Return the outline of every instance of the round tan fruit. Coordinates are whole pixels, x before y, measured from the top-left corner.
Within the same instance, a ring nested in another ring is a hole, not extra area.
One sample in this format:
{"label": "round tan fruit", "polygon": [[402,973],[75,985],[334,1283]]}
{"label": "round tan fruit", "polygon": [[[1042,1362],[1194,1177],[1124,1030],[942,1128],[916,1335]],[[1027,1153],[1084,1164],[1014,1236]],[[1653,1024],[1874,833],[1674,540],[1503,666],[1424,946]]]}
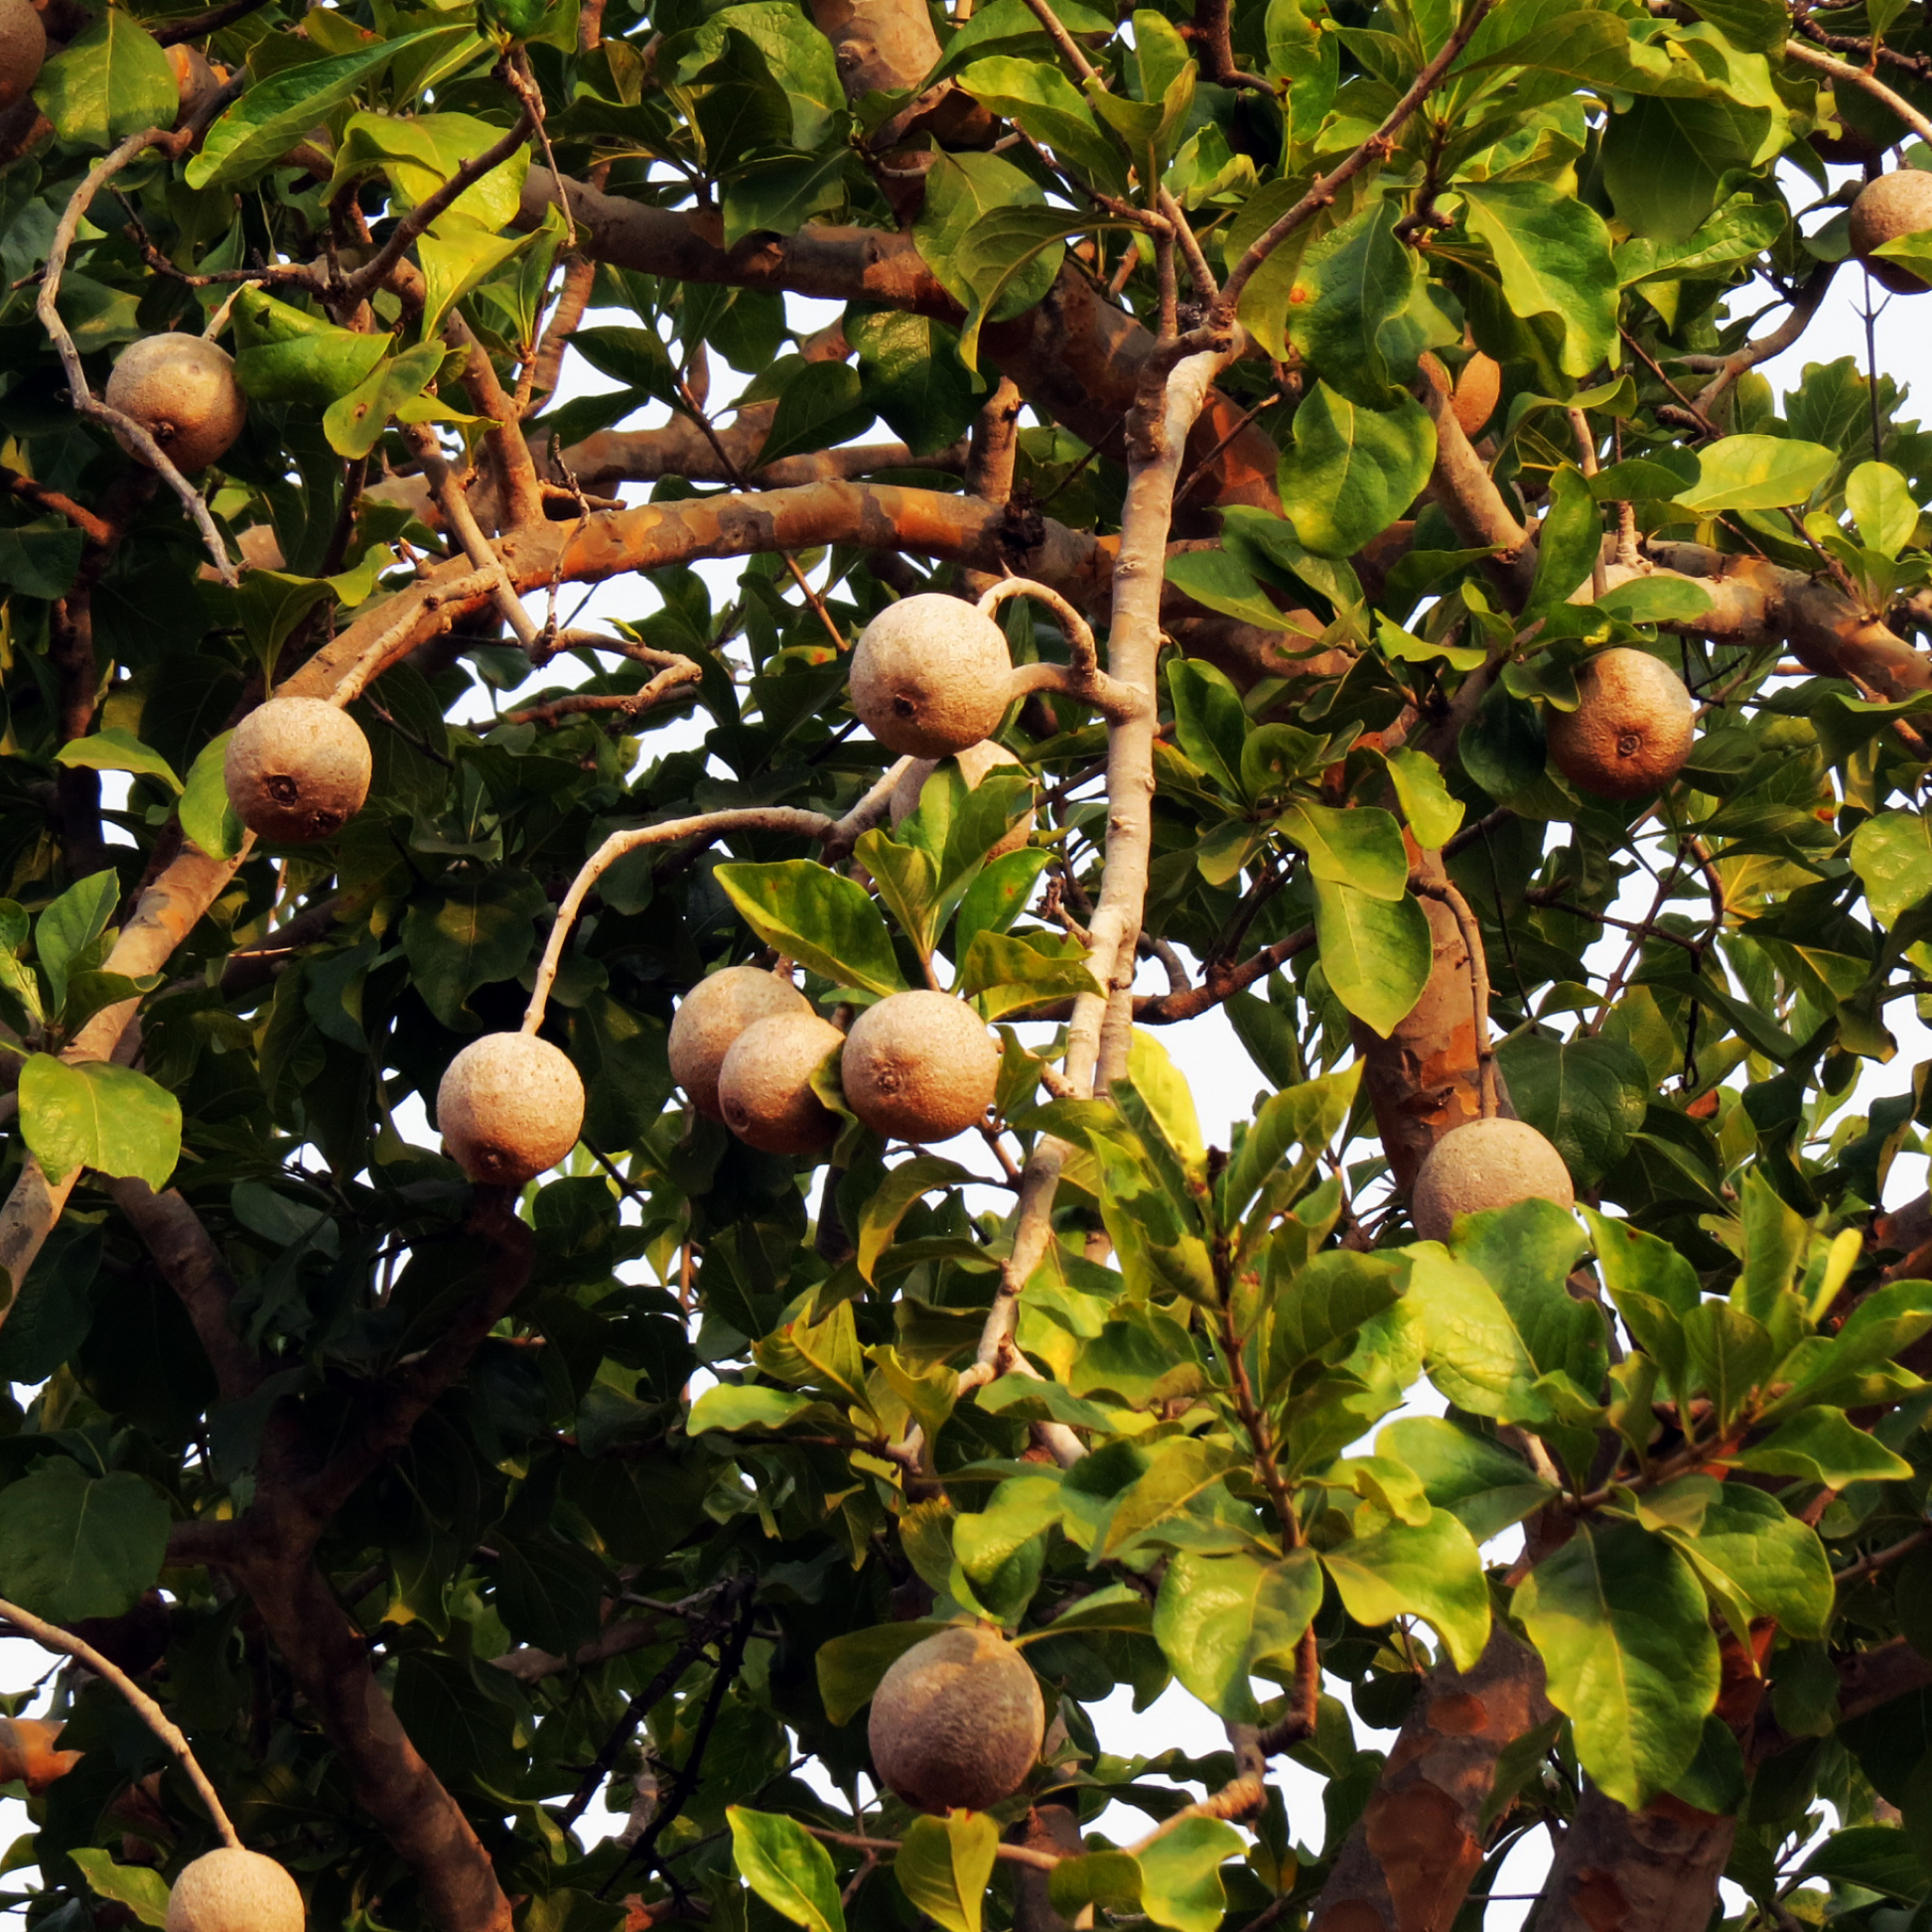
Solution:
{"label": "round tan fruit", "polygon": [[1020,1789],[1037,1758],[1043,1735],[1043,1706],[1035,1678],[1019,1651],[990,1628],[953,1626],[924,1639],[905,1652],[886,1673],[872,1702],[868,1739],[876,1775],[908,1805],[933,1814],[955,1809],[984,1810]]}
{"label": "round tan fruit", "polygon": [[844,1036],[837,1028],[808,1009],[801,1013],[782,1013],[758,1021],[741,1033],[725,1055],[718,1077],[718,1097],[723,1121],[740,1140],[760,1151],[783,1155],[818,1155],[830,1149],[839,1134],[840,1118],[812,1091],[811,1076],[828,1055],[844,1046]]}
{"label": "round tan fruit", "polygon": [[470,1042],[450,1061],[437,1090],[437,1121],[447,1151],[472,1181],[518,1186],[558,1164],[575,1149],[582,1127],[586,1102],[581,1078],[566,1053],[533,1035],[498,1032]]}
{"label": "round tan fruit", "polygon": [[366,796],[372,772],[370,746],[357,724],[340,708],[319,699],[300,697],[271,699],[246,716],[233,733],[224,759],[223,777],[229,801],[245,825],[261,836],[281,842],[307,842],[332,836],[360,808]]}
{"label": "round tan fruit", "polygon": [[1594,796],[1620,800],[1650,795],[1675,777],[1689,757],[1695,733],[1695,706],[1682,680],[1657,658],[1634,648],[1616,647],[1589,659],[1579,676],[1580,702],[1574,713],[1549,710],[1547,728],[1549,751],[1559,769],[1581,790]]}
{"label": "round tan fruit", "polygon": [[865,1124],[884,1136],[919,1143],[945,1140],[982,1121],[995,1096],[1002,1053],[982,1019],[962,1000],[928,990],[893,995],[864,1012],[853,1025],[840,1066],[846,1103]]}
{"label": "round tan fruit", "polygon": [[174,1880],[166,1916],[166,1932],[301,1932],[306,1921],[303,1897],[291,1875],[275,1860],[245,1850],[222,1847],[190,1863]]}
{"label": "round tan fruit", "polygon": [[[956,755],[955,761],[970,790],[976,790],[989,771],[1010,769],[1024,773],[1027,769],[1021,760],[996,741],[988,739]],[[895,830],[918,807],[924,784],[945,760],[923,759],[913,761],[901,775],[893,792],[890,803],[891,822]],[[1031,806],[989,853],[989,861],[1027,845],[1035,825],[1035,814]]]}
{"label": "round tan fruit", "polygon": [[1575,1207],[1575,1193],[1569,1172],[1556,1148],[1534,1128],[1518,1120],[1496,1118],[1472,1121],[1449,1133],[1431,1149],[1418,1172],[1411,1193],[1411,1217],[1419,1237],[1429,1240],[1448,1240],[1458,1216],[1508,1206],[1532,1197],[1554,1201],[1567,1212]]}
{"label": "round tan fruit", "polygon": [[175,76],[181,120],[185,121],[191,118],[210,95],[218,91],[222,83],[201,52],[185,43],[168,48],[167,55]]}
{"label": "round tan fruit", "polygon": [[731,1047],[750,1025],[776,1015],[811,1013],[809,1003],[790,981],[755,967],[739,966],[716,973],[696,983],[679,1005],[668,1035],[668,1054],[671,1074],[700,1114],[717,1122],[725,1119],[718,1094],[719,1073]]}
{"label": "round tan fruit", "polygon": [[[103,395],[108,405],[143,426],[180,471],[199,472],[224,454],[245,426],[246,404],[228,353],[216,345],[191,335],[167,334],[143,339],[127,345],[116,360]],[[116,432],[127,454],[144,463],[147,459],[131,440]]]}
{"label": "round tan fruit", "polygon": [[28,0],[0,0],[0,109],[11,107],[29,94],[40,74],[47,53],[46,34],[39,14]]}
{"label": "round tan fruit", "polygon": [[1905,168],[1880,176],[1863,187],[1851,207],[1849,227],[1850,249],[1879,284],[1896,294],[1924,293],[1931,284],[1904,264],[1873,254],[1879,244],[1932,227],[1932,172]]}
{"label": "round tan fruit", "polygon": [[1452,379],[1446,365],[1431,351],[1423,352],[1419,366],[1434,389],[1449,399],[1450,410],[1467,438],[1476,437],[1492,415],[1500,394],[1500,367],[1493,359],[1478,349],[1467,358],[1459,374]]}
{"label": "round tan fruit", "polygon": [[1005,713],[1012,666],[1007,641],[998,624],[961,600],[927,592],[904,599],[880,614],[865,628],[854,651],[850,672],[850,699],[855,712],[879,742],[896,753],[935,759],[964,751],[991,736]]}

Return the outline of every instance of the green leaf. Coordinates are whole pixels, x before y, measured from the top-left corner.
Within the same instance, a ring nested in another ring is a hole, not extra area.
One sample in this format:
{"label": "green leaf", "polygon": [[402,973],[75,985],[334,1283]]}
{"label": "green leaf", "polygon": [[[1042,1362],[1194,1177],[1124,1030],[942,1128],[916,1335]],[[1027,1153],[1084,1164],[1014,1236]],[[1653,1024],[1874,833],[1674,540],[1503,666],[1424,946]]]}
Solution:
{"label": "green leaf", "polygon": [[916,456],[926,456],[947,448],[972,425],[979,406],[970,377],[958,356],[958,332],[943,323],[907,313],[883,312],[847,318],[846,335],[857,352],[865,402]]}
{"label": "green leaf", "polygon": [[1911,487],[1899,472],[1883,462],[1863,462],[1855,469],[1846,483],[1846,501],[1863,545],[1892,559],[1913,540],[1920,513]]}
{"label": "green leaf", "polygon": [[1360,1062],[1354,1062],[1337,1072],[1276,1092],[1263,1103],[1233,1152],[1222,1188],[1223,1211],[1230,1220],[1244,1213],[1292,1146],[1302,1149],[1305,1156],[1330,1144],[1350,1112],[1360,1078]]}
{"label": "green leaf", "polygon": [[[972,310],[976,293],[957,258],[970,230],[988,210],[1023,207],[1039,207],[1045,203],[1043,193],[1031,178],[998,156],[966,152],[942,154],[927,173],[924,200],[912,230],[919,256],[964,309]],[[1036,255],[1026,272],[1009,285],[992,314],[995,320],[1025,312],[1042,298],[1057,272],[1055,263]]]}
{"label": "green leaf", "polygon": [[1508,310],[1523,321],[1546,315],[1554,319],[1562,339],[1557,365],[1565,375],[1582,380],[1600,364],[1614,361],[1617,345],[1617,276],[1607,225],[1590,206],[1545,181],[1493,180],[1485,182],[1458,181],[1468,228],[1491,252]]}
{"label": "green leaf", "polygon": [[210,858],[223,861],[239,856],[248,832],[229,801],[224,776],[225,752],[233,733],[224,731],[201,751],[191,768],[178,811],[183,834]]}
{"label": "green leaf", "polygon": [[1550,1701],[1571,1718],[1579,1759],[1593,1780],[1615,1801],[1635,1809],[1671,1785],[1697,1756],[1704,1719],[1716,1705],[1721,1667],[1702,1588],[1687,1561],[1662,1538],[1632,1523],[1584,1524],[1565,1544],[1542,1561],[1517,1590],[1514,1607],[1545,1664]]}
{"label": "green leaf", "polygon": [[758,460],[759,467],[797,453],[835,446],[866,430],[873,420],[873,410],[863,401],[861,373],[843,361],[806,362],[791,378],[780,396]]}
{"label": "green leaf", "polygon": [[1433,332],[1415,252],[1394,234],[1403,211],[1397,198],[1379,196],[1361,212],[1311,245],[1304,259],[1289,301],[1287,336],[1324,381],[1354,403],[1375,411],[1397,401],[1390,391],[1410,380]]}
{"label": "green leaf", "polygon": [[945,1818],[918,1817],[907,1827],[894,1862],[894,1874],[910,1904],[949,1932],[981,1932],[983,1904],[995,1863],[1001,1828],[994,1818],[983,1812],[954,1811]]}
{"label": "green leaf", "polygon": [[1526,613],[1545,611],[1562,604],[1589,580],[1601,552],[1602,521],[1587,481],[1575,464],[1558,465],[1550,479],[1551,503],[1539,527],[1536,574]]}
{"label": "green leaf", "polygon": [[105,150],[129,135],[149,127],[172,128],[181,108],[169,57],[137,18],[119,7],[109,7],[62,50],[46,61],[33,95],[65,144],[88,150]]}
{"label": "green leaf", "polygon": [[691,1407],[685,1432],[693,1437],[712,1431],[731,1433],[757,1428],[778,1430],[812,1405],[812,1398],[764,1384],[718,1383],[702,1392]]}
{"label": "green leaf", "polygon": [[50,1179],[58,1181],[79,1167],[112,1176],[141,1178],[157,1191],[165,1186],[180,1158],[182,1113],[179,1100],[143,1072],[98,1061],[69,1063],[42,1052],[31,1056],[20,1070],[19,1089],[20,1125],[28,1145]]}
{"label": "green leaf", "polygon": [[1748,1624],[1756,1617],[1773,1617],[1786,1635],[1800,1640],[1824,1637],[1834,1614],[1836,1590],[1829,1558],[1815,1529],[1789,1514],[1774,1498],[1741,1482],[1729,1482],[1708,1503],[1695,1532],[1666,1532],[1713,1590],[1740,1641],[1748,1641]]}
{"label": "green leaf", "polygon": [[[418,242],[416,251],[424,274],[425,300],[420,326],[425,338],[434,337],[450,307],[537,241],[538,231],[500,237],[482,224],[460,217],[454,209],[447,211]],[[425,420],[425,412],[407,407],[414,399],[406,396],[394,408],[407,421]]]}
{"label": "green leaf", "polygon": [[857,1268],[864,1279],[871,1284],[877,1263],[889,1247],[900,1221],[914,1203],[933,1190],[967,1182],[975,1177],[955,1163],[933,1155],[917,1155],[889,1171],[867,1198],[855,1235]]}
{"label": "green leaf", "polygon": [[1128,186],[1123,153],[1095,118],[1095,107],[1053,63],[994,55],[968,65],[958,75],[958,85],[996,116],[1014,122],[1095,186],[1122,195]]}
{"label": "green leaf", "polygon": [[1306,619],[1288,616],[1271,603],[1250,571],[1223,548],[1176,552],[1168,558],[1165,570],[1166,580],[1195,602],[1216,613],[1264,628],[1278,631],[1305,633]]}
{"label": "green leaf", "polygon": [[1277,1564],[1246,1554],[1216,1558],[1180,1550],[1170,1559],[1155,1606],[1154,1634],[1181,1684],[1210,1709],[1233,1722],[1257,1723],[1259,1714],[1248,1680],[1269,1662],[1292,1670],[1296,1647],[1320,1604],[1322,1586],[1320,1569],[1311,1551],[1295,1549]]}
{"label": "green leaf", "polygon": [[1411,1417],[1387,1425],[1377,1437],[1377,1453],[1391,1456],[1415,1472],[1430,1503],[1457,1519],[1479,1546],[1541,1507],[1557,1493],[1551,1484],[1535,1473],[1521,1457],[1490,1439],[1439,1417]]}
{"label": "green leaf", "polygon": [[1836,453],[1816,443],[1758,434],[1734,434],[1720,439],[1699,451],[1699,477],[1695,485],[1678,496],[1683,506],[1703,516],[1725,510],[1765,510],[1803,503],[1830,478],[1838,463]]}
{"label": "green leaf", "polygon": [[116,1863],[108,1852],[90,1846],[72,1849],[69,1855],[81,1870],[91,1890],[99,1896],[126,1907],[140,1924],[159,1928],[166,1926],[171,1892],[167,1879],[152,1866]]}
{"label": "green leaf", "polygon": [[179,795],[185,789],[165,758],[124,730],[108,727],[84,738],[69,740],[56,752],[56,761],[67,766],[125,771],[157,778]]}
{"label": "green leaf", "polygon": [[40,914],[35,926],[34,937],[38,960],[52,987],[56,1011],[65,1004],[69,966],[106,931],[120,896],[120,880],[111,866],[76,881]]}
{"label": "green leaf", "polygon": [[1085,1908],[1097,1906],[1105,1912],[1141,1913],[1142,1901],[1140,1864],[1133,1856],[1115,1850],[1061,1858],[1048,1874],[1048,1897],[1055,1912],[1070,1923],[1078,1919]]}
{"label": "green leaf", "polygon": [[1248,718],[1240,694],[1226,674],[1211,665],[1175,655],[1168,664],[1167,675],[1174,712],[1176,738],[1184,755],[1235,800],[1244,796],[1240,776],[1242,749],[1248,730]]}
{"label": "green leaf", "polygon": [[1774,1366],[1778,1352],[1768,1329],[1752,1315],[1720,1302],[1706,1301],[1688,1312],[1681,1323],[1689,1364],[1711,1399],[1720,1429],[1727,1429]]}
{"label": "green leaf", "polygon": [[1423,751],[1404,748],[1384,754],[1384,760],[1411,833],[1423,851],[1439,850],[1456,831],[1464,819],[1466,806],[1450,794],[1436,760]]}
{"label": "green leaf", "polygon": [[1402,900],[1407,893],[1409,863],[1400,823],[1381,807],[1361,806],[1343,809],[1297,801],[1277,819],[1277,829],[1307,854],[1311,878],[1350,887],[1365,897],[1391,903]]}
{"label": "green leaf", "polygon": [[946,1626],[938,1622],[916,1620],[866,1627],[834,1638],[818,1647],[814,1659],[821,1702],[832,1725],[843,1725],[870,1702],[887,1671],[909,1649]]}
{"label": "green leaf", "polygon": [[1853,868],[1864,888],[1872,917],[1882,926],[1891,926],[1905,910],[1932,893],[1932,825],[1916,812],[1879,812],[1862,822],[1853,835],[1850,857]]}
{"label": "green leaf", "polygon": [[91,1478],[69,1457],[49,1459],[30,1474],[0,1490],[0,1593],[55,1623],[122,1615],[158,1581],[165,1556],[170,1518],[167,1505],[146,1480],[125,1470]]}
{"label": "green leaf", "polygon": [[1656,1362],[1679,1398],[1687,1396],[1689,1360],[1682,1321],[1701,1305],[1702,1289],[1689,1261],[1668,1243],[1625,1222],[1613,1221],[1587,1205],[1581,1210],[1589,1226],[1606,1289],[1637,1345]]}
{"label": "green leaf", "polygon": [[1557,1148],[1579,1188],[1592,1187],[1627,1152],[1645,1119],[1652,1083],[1643,1061],[1628,1044],[1598,1035],[1560,1041],[1525,1033],[1504,1043],[1496,1055],[1518,1114]]}
{"label": "green leaf", "polygon": [[788,1817],[758,1812],[735,1804],[726,1811],[732,1835],[734,1866],[763,1901],[781,1915],[811,1932],[845,1932],[845,1921],[834,1867],[828,1850]]}
{"label": "green leaf", "polygon": [[58,515],[0,529],[0,585],[47,602],[65,596],[73,584],[85,544],[83,532]]}
{"label": "green leaf", "polygon": [[[442,111],[405,116],[367,112],[351,114],[345,127],[325,197],[331,200],[350,181],[379,169],[395,194],[392,206],[397,213],[414,207],[440,190],[469,162],[491,148],[507,130],[465,113]],[[434,223],[430,233],[444,233],[447,221],[494,232],[514,218],[531,160],[528,145],[519,148],[462,193]],[[424,334],[433,333],[434,323],[425,321]]]}
{"label": "green leaf", "polygon": [[1321,964],[1330,987],[1343,1006],[1377,1034],[1387,1036],[1413,1009],[1427,982],[1433,959],[1430,927],[1418,902],[1408,895],[1391,902],[1346,884],[1317,878],[1313,881],[1316,936]]}
{"label": "green leaf", "polygon": [[253,401],[296,402],[323,409],[362,385],[395,343],[393,334],[367,335],[345,330],[330,330],[326,335],[263,343],[240,348],[235,357],[235,378]]}
{"label": "green leaf", "polygon": [[715,878],[758,938],[833,982],[886,996],[905,989],[889,931],[876,905],[861,886],[815,861],[802,859],[763,864],[730,863],[717,867]]}
{"label": "green leaf", "polygon": [[1816,1849],[1792,1874],[1794,1878],[1821,1877],[1836,1883],[1887,1895],[1907,1905],[1921,1900],[1926,1889],[1927,1868],[1922,1846],[1908,1828],[1874,1825],[1838,1831]]}
{"label": "green leaf", "polygon": [[1234,1828],[1221,1820],[1190,1817],[1138,1855],[1143,1908],[1151,1921],[1178,1932],[1217,1932],[1228,1906],[1219,1868],[1226,1860],[1241,1856],[1245,1844]]}
{"label": "green leaf", "polygon": [[1369,1626],[1384,1624],[1403,1614],[1413,1614],[1431,1624],[1460,1670],[1472,1669],[1488,1640],[1490,1621],[1488,1590],[1479,1551],[1465,1526],[1447,1510],[1436,1510],[1420,1527],[1396,1522],[1366,1536],[1357,1536],[1322,1553],[1321,1561],[1352,1618]]}
{"label": "green leaf", "polygon": [[187,185],[197,190],[237,186],[270,168],[307,134],[406,51],[426,49],[432,41],[458,42],[470,32],[467,26],[432,28],[335,58],[304,64],[254,83],[212,124],[186,170]]}
{"label": "green leaf", "polygon": [[1361,407],[1322,379],[1303,399],[1294,418],[1294,444],[1280,460],[1278,479],[1283,507],[1304,547],[1320,557],[1348,558],[1404,515],[1427,483],[1436,458],[1436,431],[1428,411],[1412,397],[1375,394],[1377,406]]}
{"label": "green leaf", "polygon": [[1763,1473],[1788,1476],[1840,1490],[1862,1480],[1909,1480],[1912,1465],[1854,1424],[1841,1409],[1815,1406],[1783,1421],[1766,1439],[1728,1459],[1736,1467]]}
{"label": "green leaf", "polygon": [[393,416],[420,397],[441,368],[446,353],[441,341],[431,341],[382,360],[364,381],[325,409],[322,426],[329,444],[339,455],[353,460],[369,455]]}
{"label": "green leaf", "polygon": [[413,897],[401,921],[400,940],[420,995],[439,1021],[454,1031],[473,1032],[478,1024],[467,1003],[480,987],[513,979],[525,968],[535,947],[534,920],[549,906],[540,885],[526,873],[470,871],[449,874],[434,890]]}

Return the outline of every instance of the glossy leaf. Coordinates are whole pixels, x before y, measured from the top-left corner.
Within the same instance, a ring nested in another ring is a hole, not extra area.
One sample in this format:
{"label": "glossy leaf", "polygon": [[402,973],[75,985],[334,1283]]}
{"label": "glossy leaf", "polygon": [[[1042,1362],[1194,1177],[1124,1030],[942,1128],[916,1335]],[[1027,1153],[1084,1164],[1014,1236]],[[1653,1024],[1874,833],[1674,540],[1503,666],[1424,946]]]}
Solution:
{"label": "glossy leaf", "polygon": [[93,1478],[69,1457],[58,1456],[0,1490],[0,1593],[47,1619],[59,1622],[123,1615],[158,1579],[165,1556],[170,1519],[167,1505],[147,1482],[124,1469]]}
{"label": "glossy leaf", "polygon": [[95,1061],[69,1063],[39,1052],[26,1060],[19,1077],[20,1123],[28,1146],[50,1178],[57,1181],[81,1168],[112,1176],[142,1179],[159,1191],[172,1175],[181,1152],[182,1112],[178,1097],[136,1069]]}
{"label": "glossy leaf", "polygon": [[175,79],[165,52],[133,15],[110,6],[46,61],[34,89],[35,100],[65,143],[82,149],[103,150],[147,127],[171,128],[180,110]]}
{"label": "glossy leaf", "polygon": [[1480,1555],[1467,1529],[1448,1510],[1435,1510],[1420,1526],[1397,1522],[1324,1551],[1321,1560],[1351,1617],[1364,1625],[1380,1625],[1405,1614],[1418,1616],[1434,1628],[1459,1669],[1471,1670],[1487,1642],[1490,1624],[1489,1596]]}
{"label": "glossy leaf", "polygon": [[726,1814],[731,1831],[734,1866],[764,1902],[781,1916],[813,1932],[844,1932],[845,1922],[835,1871],[827,1850],[790,1818],[732,1804]]}
{"label": "glossy leaf", "polygon": [[1586,1525],[1536,1567],[1516,1592],[1514,1606],[1545,1665],[1551,1702],[1571,1718],[1579,1759],[1594,1781],[1618,1802],[1635,1808],[1675,1781],[1697,1754],[1705,1717],[1715,1705],[1720,1681],[1719,1657],[1702,1590],[1687,1561],[1663,1539],[1634,1524]]}
{"label": "glossy leaf", "polygon": [[1278,478],[1283,506],[1302,544],[1319,557],[1346,558],[1404,514],[1427,481],[1436,458],[1436,432],[1428,412],[1411,397],[1376,396],[1371,406],[1361,406],[1326,380],[1317,381],[1296,411],[1293,446],[1282,456]]}
{"label": "glossy leaf", "polygon": [[1316,937],[1322,965],[1331,988],[1348,1011],[1384,1036],[1412,1011],[1427,982],[1433,956],[1428,920],[1412,896],[1390,901],[1338,881],[1314,880]]}
{"label": "glossy leaf", "polygon": [[717,881],[759,940],[840,985],[855,987],[884,996],[905,988],[885,922],[865,891],[854,882],[808,859],[765,864],[731,863],[717,868]]}

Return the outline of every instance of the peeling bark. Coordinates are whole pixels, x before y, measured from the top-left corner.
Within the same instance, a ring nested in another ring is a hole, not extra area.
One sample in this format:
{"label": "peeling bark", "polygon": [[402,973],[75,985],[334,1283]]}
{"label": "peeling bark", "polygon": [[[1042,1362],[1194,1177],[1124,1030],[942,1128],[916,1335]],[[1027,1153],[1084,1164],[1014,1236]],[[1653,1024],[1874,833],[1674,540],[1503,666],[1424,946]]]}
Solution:
{"label": "peeling bark", "polygon": [[1526,1932],[1704,1932],[1717,1899],[1717,1888],[1735,1838],[1736,1820],[1705,1813],[1666,1795],[1641,1811],[1631,1812],[1588,1785],[1558,1848],[1555,1862],[1526,1923]]}
{"label": "peeling bark", "polygon": [[1483,1810],[1493,1791],[1497,1758],[1503,1746],[1552,1720],[1540,1658],[1498,1624],[1477,1664],[1465,1674],[1445,1663],[1425,1678],[1378,1784],[1311,1911],[1311,1932],[1449,1932],[1484,1857]]}

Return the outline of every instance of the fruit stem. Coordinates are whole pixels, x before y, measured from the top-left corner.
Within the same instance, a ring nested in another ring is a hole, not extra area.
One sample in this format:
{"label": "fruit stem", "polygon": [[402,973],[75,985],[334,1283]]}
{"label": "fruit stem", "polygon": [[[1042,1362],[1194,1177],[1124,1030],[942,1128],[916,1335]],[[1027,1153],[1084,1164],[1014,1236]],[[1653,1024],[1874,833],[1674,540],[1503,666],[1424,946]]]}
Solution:
{"label": "fruit stem", "polygon": [[137,1687],[125,1673],[82,1639],[0,1597],[0,1616],[43,1646],[71,1657],[112,1685],[178,1761],[198,1791],[226,1847],[236,1850],[245,1849],[210,1780],[202,1769],[185,1734],[170,1721],[162,1707]]}
{"label": "fruit stem", "polygon": [[1440,884],[1412,880],[1412,888],[1419,897],[1432,898],[1448,906],[1455,919],[1468,956],[1476,1056],[1478,1065],[1480,1117],[1485,1120],[1497,1118],[1499,1106],[1496,1065],[1489,1021],[1491,991],[1479,925],[1459,890],[1446,879]]}
{"label": "fruit stem", "polygon": [[736,831],[760,831],[825,840],[838,829],[837,823],[821,814],[790,807],[734,809],[671,820],[611,835],[583,865],[559,907],[541,959],[520,1032],[533,1035],[540,1030],[566,942],[592,886],[612,864],[633,850],[694,837],[710,839]]}

